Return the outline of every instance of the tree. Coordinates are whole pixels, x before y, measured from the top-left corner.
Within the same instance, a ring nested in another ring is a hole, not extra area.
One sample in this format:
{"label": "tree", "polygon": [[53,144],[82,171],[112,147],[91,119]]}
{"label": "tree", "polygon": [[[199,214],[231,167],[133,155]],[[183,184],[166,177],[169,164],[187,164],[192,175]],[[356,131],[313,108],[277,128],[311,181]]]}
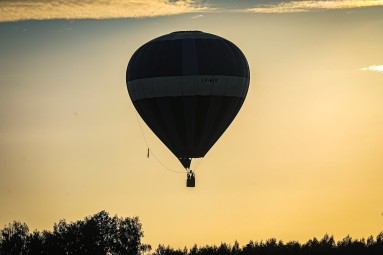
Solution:
{"label": "tree", "polygon": [[44,250],[43,241],[43,237],[41,233],[36,230],[32,233],[31,233],[27,236],[26,247],[26,254],[31,255],[42,255]]}
{"label": "tree", "polygon": [[0,232],[0,255],[20,255],[26,253],[26,246],[29,230],[28,226],[24,223],[19,222],[15,221],[9,224],[3,228]]}
{"label": "tree", "polygon": [[150,245],[140,243],[143,236],[142,226],[138,217],[126,218],[115,216],[111,218],[106,211],[102,211],[94,215],[87,217],[83,220],[68,223],[63,219],[53,225],[53,231],[44,231],[40,233],[36,230],[30,234],[28,227],[25,223],[15,222],[4,227],[0,232],[0,255],[73,255],[103,255],[107,254],[118,255],[139,255],[151,249]]}

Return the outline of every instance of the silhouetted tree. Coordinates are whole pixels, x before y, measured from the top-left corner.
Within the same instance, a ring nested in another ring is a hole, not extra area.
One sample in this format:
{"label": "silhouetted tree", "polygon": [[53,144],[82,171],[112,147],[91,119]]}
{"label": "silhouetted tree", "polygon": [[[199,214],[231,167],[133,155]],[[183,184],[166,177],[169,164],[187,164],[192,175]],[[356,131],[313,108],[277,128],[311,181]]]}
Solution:
{"label": "silhouetted tree", "polygon": [[252,241],[251,241],[243,247],[241,252],[243,255],[247,255],[254,254],[255,252],[255,247],[258,245]]}
{"label": "silhouetted tree", "polygon": [[190,249],[189,254],[190,255],[197,255],[198,251],[198,249],[197,244],[193,244],[195,245]]}
{"label": "silhouetted tree", "polygon": [[240,249],[238,241],[236,240],[234,243],[234,244],[231,249],[231,255],[240,255],[241,249]]}
{"label": "silhouetted tree", "polygon": [[354,240],[349,236],[336,243],[333,236],[325,234],[323,238],[319,240],[315,237],[302,244],[296,241],[291,241],[284,244],[283,241],[278,241],[274,238],[269,239],[264,242],[257,242],[251,241],[241,248],[236,241],[232,247],[230,244],[222,243],[218,246],[211,246],[207,245],[202,247],[195,245],[190,249],[188,253],[179,249],[175,250],[168,246],[160,245],[152,255],[219,255],[223,254],[234,255],[316,255],[351,255],[355,254],[364,255],[378,255],[383,254],[383,248],[378,245],[383,245],[383,233],[380,233],[377,237],[375,242],[374,237],[369,237],[367,243],[364,239]]}
{"label": "silhouetted tree", "polygon": [[143,236],[142,226],[137,217],[129,218],[110,217],[107,212],[102,211],[94,215],[75,222],[67,223],[64,219],[54,224],[53,231],[34,232],[29,235],[29,229],[25,223],[13,222],[0,231],[0,255],[36,255],[97,255],[104,255],[108,254],[115,255],[138,255],[151,249],[150,245],[140,243]]}
{"label": "silhouetted tree", "polygon": [[301,249],[301,245],[297,242],[295,241],[291,241],[287,243],[286,244],[284,247],[285,255],[296,255],[300,254]]}
{"label": "silhouetted tree", "polygon": [[199,248],[198,253],[196,254],[201,255],[213,255],[217,253],[217,251],[216,253],[217,247],[215,246],[207,246]]}
{"label": "silhouetted tree", "polygon": [[164,247],[166,246],[160,244],[157,248],[153,254],[154,255],[187,255],[188,253],[186,246],[184,250],[178,249],[176,250],[172,248],[169,246]]}
{"label": "silhouetted tree", "polygon": [[26,254],[33,255],[42,255],[44,250],[43,241],[43,237],[41,233],[36,230],[34,232],[28,235],[26,243]]}
{"label": "silhouetted tree", "polygon": [[0,255],[17,255],[26,254],[26,250],[27,238],[29,233],[29,229],[27,225],[18,221],[14,221],[14,222],[9,224],[3,228],[0,232]]}
{"label": "silhouetted tree", "polygon": [[217,248],[216,253],[218,255],[231,255],[231,248],[228,244],[224,243],[220,243],[222,244]]}

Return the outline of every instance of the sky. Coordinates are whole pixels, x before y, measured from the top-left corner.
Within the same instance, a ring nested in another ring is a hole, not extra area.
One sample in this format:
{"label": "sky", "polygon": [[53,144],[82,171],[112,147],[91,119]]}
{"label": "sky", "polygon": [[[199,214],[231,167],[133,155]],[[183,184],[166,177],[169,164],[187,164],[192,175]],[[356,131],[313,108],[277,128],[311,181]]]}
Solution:
{"label": "sky", "polygon": [[[295,240],[304,242],[311,238],[331,234],[338,240],[349,234],[355,238],[374,236],[383,230],[383,59],[383,1],[316,1],[196,0],[98,1],[0,0],[0,227],[15,220],[27,223],[31,230],[52,229],[54,223],[60,220],[75,221],[103,210],[125,217],[139,216],[146,236],[142,240],[156,247],[159,243],[175,247],[239,242],[242,246],[250,240],[265,240],[272,237],[286,241]],[[179,162],[145,125],[136,112],[127,92],[125,78],[127,64],[134,51],[151,39],[178,30],[198,30],[222,36],[236,44],[247,57],[251,72],[249,92],[242,108],[230,127],[196,168],[196,188],[185,188],[186,175]],[[146,140],[150,148],[151,156],[148,160]]]}

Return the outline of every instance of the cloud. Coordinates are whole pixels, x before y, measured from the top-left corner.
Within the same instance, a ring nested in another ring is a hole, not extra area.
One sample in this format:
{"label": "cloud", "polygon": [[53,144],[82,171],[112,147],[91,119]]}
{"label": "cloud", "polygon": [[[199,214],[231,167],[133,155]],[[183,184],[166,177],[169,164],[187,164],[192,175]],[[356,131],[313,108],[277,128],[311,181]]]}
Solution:
{"label": "cloud", "polygon": [[[383,6],[383,0],[319,0],[315,1],[303,0],[253,0],[249,1],[219,0],[112,0],[10,0],[0,0],[0,22],[23,20],[69,19],[82,19],[87,18],[96,19],[119,18],[136,18],[160,16],[188,13],[215,12],[235,12],[258,13],[288,13],[313,11],[323,9],[338,9],[353,8],[375,6]],[[196,14],[195,19],[203,16]]]}
{"label": "cloud", "polygon": [[383,65],[372,65],[374,66],[370,66],[365,68],[360,69],[363,71],[368,71],[379,72],[383,74]]}
{"label": "cloud", "polygon": [[383,6],[383,0],[326,0],[310,1],[305,0],[301,1],[280,1],[279,3],[267,4],[261,4],[252,8],[247,8],[242,10],[243,12],[258,13],[286,13],[303,12],[307,12],[316,10],[333,9],[345,9],[365,7],[378,6]]}
{"label": "cloud", "polygon": [[86,0],[82,1],[74,0],[4,0],[0,2],[0,22],[23,20],[67,19],[77,19],[90,18],[95,19],[118,18],[134,18],[160,16],[199,12],[205,11],[208,8],[196,0],[107,0]]}
{"label": "cloud", "polygon": [[201,18],[204,16],[201,14],[197,14],[199,15],[192,16],[191,19],[196,19]]}

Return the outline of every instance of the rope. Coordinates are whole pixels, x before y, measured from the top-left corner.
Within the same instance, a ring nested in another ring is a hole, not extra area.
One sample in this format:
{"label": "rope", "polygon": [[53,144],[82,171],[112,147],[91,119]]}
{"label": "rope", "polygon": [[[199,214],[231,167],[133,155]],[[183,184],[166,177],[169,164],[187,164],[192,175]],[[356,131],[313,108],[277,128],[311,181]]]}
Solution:
{"label": "rope", "polygon": [[[153,152],[153,150],[150,150],[151,155],[153,155],[153,156],[157,162],[158,163],[164,167],[167,170],[171,172],[181,174],[185,174],[185,172],[182,172],[171,169],[164,164]],[[141,124],[137,113],[135,113],[136,115],[137,121],[139,125],[141,133],[143,137],[145,143],[148,149],[150,148],[147,140],[145,135]]]}
{"label": "rope", "polygon": [[194,167],[194,170],[193,170],[195,174],[199,166],[202,162],[204,159],[205,158],[198,158],[201,160],[197,161],[197,162]]}

